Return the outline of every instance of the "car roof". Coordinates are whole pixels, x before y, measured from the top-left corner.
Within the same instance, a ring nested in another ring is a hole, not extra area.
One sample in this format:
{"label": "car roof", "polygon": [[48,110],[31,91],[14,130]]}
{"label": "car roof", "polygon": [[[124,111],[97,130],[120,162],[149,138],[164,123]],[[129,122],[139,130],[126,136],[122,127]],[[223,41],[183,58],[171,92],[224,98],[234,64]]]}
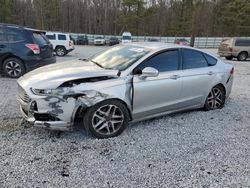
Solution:
{"label": "car roof", "polygon": [[179,48],[184,48],[197,49],[195,48],[194,48],[186,46],[178,45],[170,43],[156,42],[135,42],[131,43],[127,43],[123,44],[126,45],[145,48],[155,51],[156,51],[164,49]]}
{"label": "car roof", "polygon": [[59,34],[66,35],[70,35],[70,33],[57,32],[47,31],[46,30],[46,34]]}
{"label": "car roof", "polygon": [[0,23],[0,26],[3,26],[12,28],[16,28],[28,30],[35,32],[40,32],[45,33],[45,31],[31,28],[27,27],[14,24]]}

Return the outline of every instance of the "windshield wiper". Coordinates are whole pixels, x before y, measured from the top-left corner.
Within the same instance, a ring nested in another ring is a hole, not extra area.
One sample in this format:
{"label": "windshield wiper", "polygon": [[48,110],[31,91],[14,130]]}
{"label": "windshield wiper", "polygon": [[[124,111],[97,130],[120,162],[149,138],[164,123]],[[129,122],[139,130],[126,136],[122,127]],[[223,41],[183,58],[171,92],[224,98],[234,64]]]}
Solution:
{"label": "windshield wiper", "polygon": [[83,61],[87,61],[89,60],[85,58],[81,58],[79,60]]}
{"label": "windshield wiper", "polygon": [[90,61],[100,67],[105,69],[101,64],[92,60],[90,60]]}

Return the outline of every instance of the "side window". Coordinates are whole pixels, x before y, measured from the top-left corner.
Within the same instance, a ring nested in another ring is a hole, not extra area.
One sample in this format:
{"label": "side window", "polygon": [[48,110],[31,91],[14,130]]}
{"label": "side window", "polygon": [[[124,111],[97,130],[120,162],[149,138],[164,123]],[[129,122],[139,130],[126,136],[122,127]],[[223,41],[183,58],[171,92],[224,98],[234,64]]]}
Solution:
{"label": "side window", "polygon": [[182,49],[183,55],[183,69],[189,69],[198,68],[207,67],[208,65],[208,64],[204,56],[203,56],[202,52],[197,51],[188,49]]}
{"label": "side window", "polygon": [[237,39],[235,42],[235,46],[250,46],[250,40],[244,39]]}
{"label": "side window", "polygon": [[58,36],[58,40],[66,40],[66,35],[63,35],[59,34]]}
{"label": "side window", "polygon": [[26,40],[24,31],[20,29],[16,28],[6,28],[6,34],[8,42],[13,43],[18,42],[22,42]]}
{"label": "side window", "polygon": [[6,43],[7,42],[7,38],[3,28],[1,26],[0,29],[0,43]]}
{"label": "side window", "polygon": [[50,40],[55,40],[55,34],[52,35],[51,33],[50,35],[48,34],[45,36]]}
{"label": "side window", "polygon": [[[169,51],[168,51],[158,54],[151,58],[147,60],[142,63],[136,68],[136,72],[138,71],[140,71],[146,67],[152,67],[156,69],[160,72],[173,71],[178,70],[179,60],[179,54],[178,50],[171,50]],[[139,73],[141,72],[137,72]]]}
{"label": "side window", "polygon": [[213,57],[209,55],[204,53],[204,55],[210,67],[211,66],[216,65],[217,64],[217,60]]}

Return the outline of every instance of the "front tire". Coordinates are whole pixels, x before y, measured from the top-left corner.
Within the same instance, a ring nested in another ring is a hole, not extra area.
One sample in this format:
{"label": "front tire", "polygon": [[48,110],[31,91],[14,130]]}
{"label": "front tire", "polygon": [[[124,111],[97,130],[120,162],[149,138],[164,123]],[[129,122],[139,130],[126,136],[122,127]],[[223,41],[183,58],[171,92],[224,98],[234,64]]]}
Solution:
{"label": "front tire", "polygon": [[60,47],[56,47],[56,51],[55,49],[57,56],[62,57],[66,55],[67,53],[66,49],[64,48],[66,47],[64,47],[58,46]]}
{"label": "front tire", "polygon": [[85,112],[84,119],[84,124],[85,128],[89,134],[90,133],[93,137],[104,139],[102,138],[108,138],[117,136],[121,134],[127,126],[129,119],[129,114],[128,110],[125,105],[121,102],[117,100],[107,100],[99,103],[91,107]]}
{"label": "front tire", "polygon": [[12,78],[19,78],[21,76],[25,73],[25,68],[22,61],[16,58],[9,58],[5,60],[3,64],[3,70],[5,74]]}
{"label": "front tire", "polygon": [[214,87],[213,87],[209,93],[207,97],[205,102],[204,109],[208,111],[208,110],[212,110],[219,109],[223,108],[225,103],[225,91],[223,87],[219,85],[218,85]]}

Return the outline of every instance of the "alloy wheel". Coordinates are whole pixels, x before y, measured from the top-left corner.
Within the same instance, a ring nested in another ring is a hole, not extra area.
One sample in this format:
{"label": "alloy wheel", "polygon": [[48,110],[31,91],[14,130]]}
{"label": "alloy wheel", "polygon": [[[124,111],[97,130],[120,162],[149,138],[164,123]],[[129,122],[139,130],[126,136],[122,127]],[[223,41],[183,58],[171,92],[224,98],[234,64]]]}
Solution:
{"label": "alloy wheel", "polygon": [[212,89],[207,98],[207,104],[209,105],[210,109],[215,109],[220,108],[223,104],[223,94],[219,88],[216,87]]}
{"label": "alloy wheel", "polygon": [[237,58],[241,61],[245,61],[246,60],[248,56],[247,53],[243,52],[239,54],[239,58]]}
{"label": "alloy wheel", "polygon": [[21,73],[22,72],[20,64],[14,61],[11,61],[7,62],[5,66],[6,72],[7,72],[9,76],[16,77],[18,77]]}
{"label": "alloy wheel", "polygon": [[111,135],[116,133],[122,127],[124,120],[124,116],[122,110],[118,107],[115,105],[111,104],[109,105],[105,105],[100,107],[94,114],[92,118],[92,125],[94,130],[98,133],[102,135]]}
{"label": "alloy wheel", "polygon": [[65,50],[62,48],[58,48],[57,51],[56,51],[58,56],[64,56],[65,54]]}

